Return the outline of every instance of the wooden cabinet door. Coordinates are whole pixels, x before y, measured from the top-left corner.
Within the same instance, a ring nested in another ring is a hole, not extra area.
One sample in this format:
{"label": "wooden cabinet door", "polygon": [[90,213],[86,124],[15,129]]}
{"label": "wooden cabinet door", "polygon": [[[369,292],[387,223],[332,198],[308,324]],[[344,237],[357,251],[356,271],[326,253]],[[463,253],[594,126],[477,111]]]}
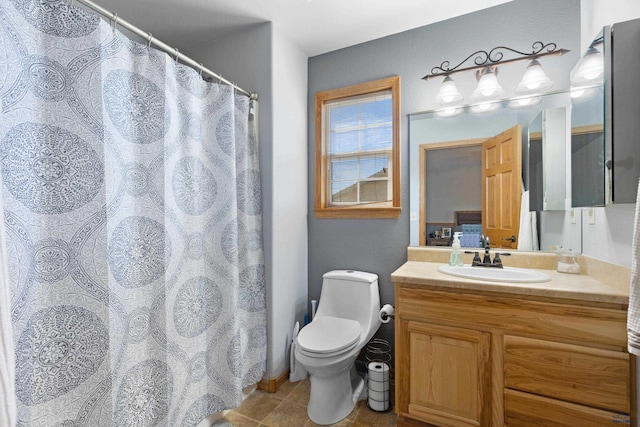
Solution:
{"label": "wooden cabinet door", "polygon": [[407,412],[412,417],[441,426],[480,426],[485,427],[490,424],[491,407],[490,402],[490,334],[473,330],[409,321],[407,325],[409,370],[409,383]]}

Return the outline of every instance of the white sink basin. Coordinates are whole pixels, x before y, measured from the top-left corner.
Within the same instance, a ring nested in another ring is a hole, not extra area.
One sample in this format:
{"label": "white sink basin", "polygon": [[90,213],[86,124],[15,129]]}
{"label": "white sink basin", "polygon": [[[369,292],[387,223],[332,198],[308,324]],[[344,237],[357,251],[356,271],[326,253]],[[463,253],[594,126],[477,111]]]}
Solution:
{"label": "white sink basin", "polygon": [[467,265],[461,267],[457,267],[446,265],[438,267],[439,272],[454,276],[467,278],[471,279],[498,282],[523,283],[537,283],[551,281],[550,276],[544,273],[527,269],[507,267],[502,268],[480,267],[474,267]]}

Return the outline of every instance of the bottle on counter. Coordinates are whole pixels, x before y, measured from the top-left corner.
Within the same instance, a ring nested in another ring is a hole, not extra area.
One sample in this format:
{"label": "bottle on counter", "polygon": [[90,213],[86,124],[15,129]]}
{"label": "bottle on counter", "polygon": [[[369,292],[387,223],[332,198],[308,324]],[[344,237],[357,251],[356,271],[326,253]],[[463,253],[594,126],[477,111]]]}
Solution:
{"label": "bottle on counter", "polygon": [[463,266],[463,260],[461,250],[460,240],[459,239],[462,234],[461,232],[455,232],[454,234],[452,246],[452,251],[450,256],[449,265],[452,266]]}

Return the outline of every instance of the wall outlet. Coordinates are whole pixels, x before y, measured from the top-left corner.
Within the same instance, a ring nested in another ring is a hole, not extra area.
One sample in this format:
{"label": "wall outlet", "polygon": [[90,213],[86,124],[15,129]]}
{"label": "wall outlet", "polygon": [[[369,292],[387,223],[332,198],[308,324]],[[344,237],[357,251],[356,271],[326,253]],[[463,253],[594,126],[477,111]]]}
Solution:
{"label": "wall outlet", "polygon": [[595,224],[595,209],[592,207],[591,207],[587,209],[587,214],[588,224],[593,225]]}
{"label": "wall outlet", "polygon": [[417,221],[417,212],[413,211],[411,212],[410,213],[410,221]]}
{"label": "wall outlet", "polygon": [[569,215],[570,219],[570,223],[572,224],[576,224],[576,209],[571,209]]}

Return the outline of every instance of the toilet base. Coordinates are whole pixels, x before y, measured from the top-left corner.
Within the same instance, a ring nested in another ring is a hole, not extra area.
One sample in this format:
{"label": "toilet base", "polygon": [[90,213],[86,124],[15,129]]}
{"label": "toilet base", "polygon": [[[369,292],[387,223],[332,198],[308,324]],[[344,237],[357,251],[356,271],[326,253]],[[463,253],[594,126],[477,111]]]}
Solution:
{"label": "toilet base", "polygon": [[355,365],[352,365],[351,369],[330,377],[322,377],[311,375],[311,392],[308,407],[308,416],[315,423],[321,425],[326,425],[333,424],[347,417],[354,408],[357,401],[364,398],[365,386],[364,379],[357,374]]}

